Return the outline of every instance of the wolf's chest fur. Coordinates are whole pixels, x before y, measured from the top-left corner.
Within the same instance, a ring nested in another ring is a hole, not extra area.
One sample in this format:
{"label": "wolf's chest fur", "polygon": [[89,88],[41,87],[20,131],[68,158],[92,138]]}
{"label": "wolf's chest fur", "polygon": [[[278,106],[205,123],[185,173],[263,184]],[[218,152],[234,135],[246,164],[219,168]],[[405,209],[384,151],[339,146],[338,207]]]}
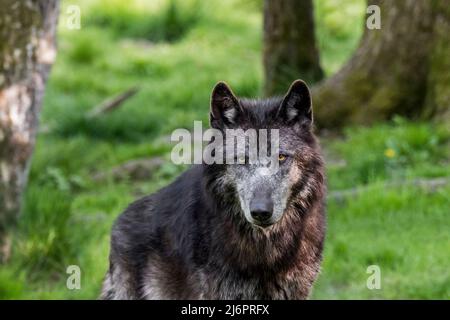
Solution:
{"label": "wolf's chest fur", "polygon": [[[233,221],[225,222],[217,216],[212,217],[196,203],[182,211],[177,222],[169,218],[170,214],[164,218],[165,209],[161,211],[162,219],[157,219],[152,209],[152,197],[141,200],[132,205],[118,221],[113,233],[110,270],[106,277],[102,297],[108,299],[306,299],[319,270],[324,236],[325,221],[322,202],[317,202],[301,220],[291,221],[288,216],[277,224],[277,230],[266,235],[256,229],[253,236],[241,236],[243,226],[235,225]],[[188,171],[186,181],[196,182],[189,177],[192,173]],[[190,191],[196,193],[195,186]]]}
{"label": "wolf's chest fur", "polygon": [[160,254],[148,257],[148,263],[145,268],[141,269],[142,275],[137,277],[141,283],[137,294],[143,299],[303,299],[307,297],[311,286],[319,270],[320,259],[323,237],[323,221],[320,210],[321,205],[311,211],[309,216],[304,218],[302,226],[308,226],[308,230],[294,224],[288,225],[293,221],[281,221],[278,229],[263,235],[259,230],[245,231],[246,235],[239,234],[237,229],[229,230],[218,220],[214,221],[215,227],[210,226],[211,235],[201,237],[202,246],[194,241],[191,248],[192,256],[177,251],[173,246],[175,239],[168,239],[169,235],[163,236],[166,247],[161,252],[171,252],[172,256],[163,258]]}

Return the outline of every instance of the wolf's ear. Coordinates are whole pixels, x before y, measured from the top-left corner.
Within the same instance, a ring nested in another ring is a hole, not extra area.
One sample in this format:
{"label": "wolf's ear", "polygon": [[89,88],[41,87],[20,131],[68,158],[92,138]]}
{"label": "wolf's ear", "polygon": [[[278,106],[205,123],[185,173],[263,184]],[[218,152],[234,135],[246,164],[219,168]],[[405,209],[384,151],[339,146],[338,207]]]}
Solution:
{"label": "wolf's ear", "polygon": [[291,85],[287,93],[282,102],[278,111],[278,116],[283,117],[286,122],[292,124],[296,123],[307,124],[311,124],[313,119],[312,110],[312,104],[311,97],[309,89],[304,81],[300,80],[295,80]]}
{"label": "wolf's ear", "polygon": [[223,82],[218,82],[215,86],[212,92],[211,101],[210,124],[212,128],[221,129],[225,127],[233,125],[236,121],[242,110],[238,100],[231,90],[227,84]]}

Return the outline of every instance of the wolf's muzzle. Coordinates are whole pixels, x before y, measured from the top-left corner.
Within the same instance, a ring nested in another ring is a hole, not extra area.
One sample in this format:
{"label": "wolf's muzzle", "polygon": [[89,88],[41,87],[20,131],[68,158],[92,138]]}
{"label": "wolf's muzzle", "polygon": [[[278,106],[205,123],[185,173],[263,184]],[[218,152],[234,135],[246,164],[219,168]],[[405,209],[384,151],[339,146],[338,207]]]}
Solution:
{"label": "wolf's muzzle", "polygon": [[250,203],[250,212],[252,217],[257,225],[264,227],[271,225],[271,220],[273,212],[273,206],[274,208],[273,202],[269,194],[256,194]]}

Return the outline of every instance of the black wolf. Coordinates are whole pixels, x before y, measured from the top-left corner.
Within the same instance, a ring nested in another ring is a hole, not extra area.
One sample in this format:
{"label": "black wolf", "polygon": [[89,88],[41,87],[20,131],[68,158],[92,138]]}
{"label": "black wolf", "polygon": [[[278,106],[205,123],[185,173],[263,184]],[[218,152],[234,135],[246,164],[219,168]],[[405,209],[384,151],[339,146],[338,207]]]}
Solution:
{"label": "black wolf", "polygon": [[312,107],[309,89],[303,81],[297,80],[291,86],[285,97],[260,100],[238,99],[224,82],[218,83],[212,91],[210,125],[226,134],[227,128],[279,129],[279,165],[275,174],[261,175],[257,165],[225,164],[195,165],[168,186],[131,204],[115,223],[112,232],[110,267],[105,279],[101,298],[106,299],[306,299],[320,268],[326,221],[324,209],[325,188],[323,163],[318,144],[312,132]]}

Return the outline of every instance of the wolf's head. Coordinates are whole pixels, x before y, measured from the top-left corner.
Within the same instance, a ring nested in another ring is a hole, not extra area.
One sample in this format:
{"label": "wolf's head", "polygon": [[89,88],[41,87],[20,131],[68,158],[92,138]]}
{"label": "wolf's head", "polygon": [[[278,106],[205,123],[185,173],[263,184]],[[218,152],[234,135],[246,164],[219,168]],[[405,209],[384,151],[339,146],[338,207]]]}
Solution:
{"label": "wolf's head", "polygon": [[[214,165],[214,170],[216,193],[221,193],[223,201],[231,206],[235,204],[248,222],[259,227],[268,227],[280,220],[290,206],[299,214],[305,212],[315,187],[322,178],[321,169],[321,160],[312,130],[312,108],[310,92],[306,84],[299,79],[293,83],[284,97],[259,100],[237,98],[226,84],[220,81],[212,91],[210,121],[211,127],[221,131],[226,141],[235,141],[226,137],[232,134],[239,136],[252,129],[257,132],[257,140],[245,139],[245,145],[231,147],[238,155],[241,148],[241,155],[233,165],[228,162],[220,165]],[[260,153],[262,148],[268,148],[267,153],[278,163],[274,170],[269,170],[267,161],[249,161],[249,150],[256,147]],[[260,144],[262,138],[260,129],[265,129],[268,134],[267,145]],[[272,140],[274,133],[278,134],[278,139]],[[227,145],[225,154],[231,148]],[[274,143],[278,144],[276,148],[272,148]],[[271,154],[275,149],[277,154]]]}

